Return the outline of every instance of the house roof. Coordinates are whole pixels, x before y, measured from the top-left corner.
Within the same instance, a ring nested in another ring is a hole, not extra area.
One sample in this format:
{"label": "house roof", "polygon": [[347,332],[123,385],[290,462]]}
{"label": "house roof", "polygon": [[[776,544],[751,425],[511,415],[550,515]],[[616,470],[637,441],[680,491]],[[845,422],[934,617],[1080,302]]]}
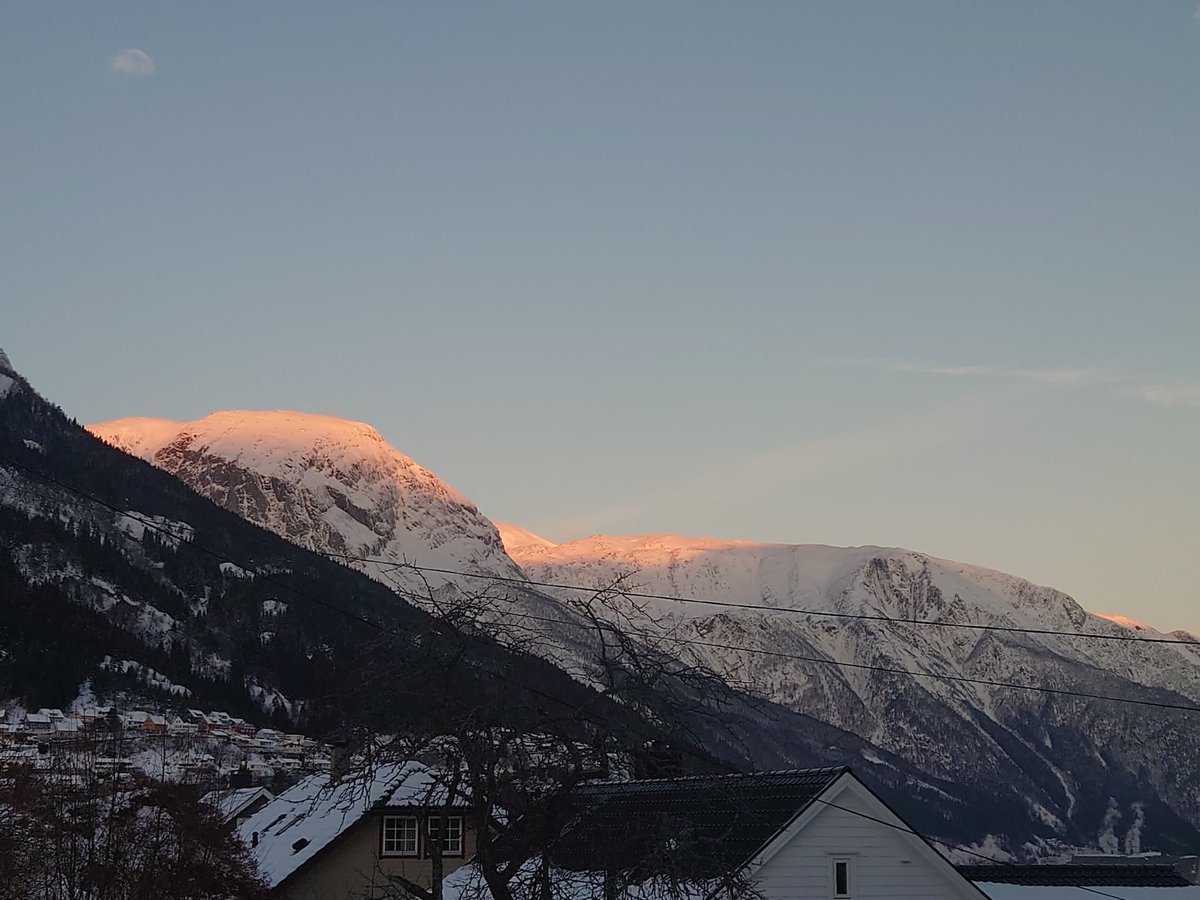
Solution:
{"label": "house roof", "polygon": [[247,808],[261,798],[265,798],[268,802],[274,799],[274,795],[264,787],[248,787],[214,791],[204,796],[203,801],[217,808],[221,814],[223,821],[228,822],[236,818]]}
{"label": "house roof", "polygon": [[955,867],[969,880],[994,884],[1037,886],[1088,886],[1111,887],[1123,886],[1146,887],[1184,887],[1191,885],[1172,865],[1141,864],[1119,865],[1049,864],[1045,865],[961,865]]}
{"label": "house roof", "polygon": [[447,793],[431,768],[416,762],[381,764],[367,773],[332,782],[328,773],[309,776],[282,793],[238,827],[239,836],[250,849],[260,871],[271,887],[279,886],[355,825],[371,810],[391,806],[445,805]]}
{"label": "house roof", "polygon": [[564,804],[564,827],[548,852],[553,865],[576,871],[625,871],[636,880],[662,873],[701,879],[714,878],[737,870],[750,861],[786,826],[849,769],[840,767],[746,774],[585,784],[575,791]]}

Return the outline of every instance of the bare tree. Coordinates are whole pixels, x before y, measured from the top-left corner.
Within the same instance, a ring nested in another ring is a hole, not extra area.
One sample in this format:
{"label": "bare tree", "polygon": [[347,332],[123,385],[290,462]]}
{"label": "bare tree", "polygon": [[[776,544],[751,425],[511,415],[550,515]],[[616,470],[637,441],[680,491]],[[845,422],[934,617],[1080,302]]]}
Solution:
{"label": "bare tree", "polygon": [[259,880],[248,852],[215,810],[202,803],[195,786],[157,781],[128,773],[116,762],[121,758],[119,733],[96,732],[49,745],[41,766],[9,765],[0,775],[0,898],[32,900],[184,900],[265,897],[265,885]]}
{"label": "bare tree", "polygon": [[[703,721],[716,722],[721,708],[738,691],[732,672],[719,672],[670,652],[670,631],[629,595],[626,577],[562,606],[557,616],[534,613],[497,587],[475,592],[454,584],[434,589],[415,571],[404,582],[392,580],[399,592],[431,613],[429,636],[381,634],[361,653],[352,692],[325,699],[346,711],[342,732],[357,746],[361,766],[416,758],[434,764],[443,773],[432,809],[462,814],[477,837],[474,892],[498,900],[550,900],[589,885],[605,897],[617,887],[613,877],[596,881],[596,873],[556,871],[552,851],[575,790],[586,781],[665,769],[718,770],[721,764],[697,749],[696,726]],[[671,865],[661,866],[638,889],[663,898],[693,895],[685,834],[663,836],[671,851]],[[432,840],[433,874],[430,885],[394,878],[395,896],[442,900],[443,864],[440,841]],[[536,684],[549,659],[577,679],[568,696],[560,687],[543,691]],[[471,685],[480,692],[472,703],[460,700]],[[415,642],[423,653],[410,652]]]}

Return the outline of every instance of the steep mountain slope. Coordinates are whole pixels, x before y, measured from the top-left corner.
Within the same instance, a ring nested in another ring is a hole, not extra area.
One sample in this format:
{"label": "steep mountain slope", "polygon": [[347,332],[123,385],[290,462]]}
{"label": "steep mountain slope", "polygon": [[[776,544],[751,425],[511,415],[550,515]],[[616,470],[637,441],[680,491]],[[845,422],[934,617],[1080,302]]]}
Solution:
{"label": "steep mountain slope", "polygon": [[[1147,808],[1146,834],[1166,848],[1200,840],[1200,788],[1195,779],[1200,748],[1192,714],[928,677],[1004,681],[1173,703],[1200,700],[1200,657],[1190,648],[800,615],[794,610],[821,610],[898,619],[1006,625],[1050,631],[1130,634],[1122,625],[1088,614],[1066,595],[1000,573],[888,548],[797,547],[670,537],[593,538],[559,546],[522,529],[502,525],[506,555],[493,525],[463,497],[387,445],[366,425],[291,413],[219,413],[189,424],[133,419],[93,427],[94,432],[162,467],[224,507],[315,549],[378,559],[351,564],[401,590],[420,594],[417,573],[387,565],[401,562],[457,570],[599,587],[624,577],[648,593],[763,605],[764,610],[647,600],[649,616],[633,619],[682,659],[699,659],[751,681],[760,703],[738,698],[726,711],[725,726],[709,730],[709,748],[728,759],[765,768],[852,761],[868,781],[934,833],[970,842],[989,832],[1093,842],[1110,795],[1122,803],[1142,802]],[[502,598],[493,621],[536,633],[536,651],[578,674],[592,653],[587,630],[571,605],[581,594],[505,584],[492,587]],[[471,590],[485,582],[430,573],[437,593]],[[803,660],[849,662],[850,668]]]}
{"label": "steep mountain slope", "polygon": [[[386,443],[376,430],[362,423],[289,411],[224,411],[187,423],[156,419],[123,419],[87,427],[92,434],[173,474],[201,494],[233,512],[310,549],[399,562],[406,560],[435,568],[468,567],[493,574],[519,576],[519,570],[507,556],[496,529],[468,499]],[[427,573],[433,583],[447,580],[438,573]]]}
{"label": "steep mountain slope", "polygon": [[[1148,832],[1162,844],[1194,840],[1200,815],[1200,750],[1194,713],[1025,691],[979,683],[906,676],[903,671],[995,682],[1006,682],[1185,705],[1200,701],[1200,647],[926,626],[911,620],[1133,637],[1124,625],[1086,612],[1066,594],[1000,573],[892,548],[769,545],[656,535],[629,537],[596,536],[560,545],[504,524],[500,529],[510,553],[533,581],[582,585],[607,584],[622,576],[639,592],[761,607],[738,608],[645,599],[660,628],[678,640],[679,654],[734,668],[766,698],[856,734],[920,767],[928,776],[983,788],[994,796],[1019,799],[1044,836],[1086,841],[1096,833],[1110,794],[1125,803],[1148,803]],[[895,621],[814,616],[802,610],[879,617]]]}
{"label": "steep mountain slope", "polygon": [[[120,699],[146,698],[170,706],[205,706],[318,733],[354,717],[365,665],[382,653],[403,672],[376,701],[402,721],[426,720],[514,697],[560,698],[567,710],[583,702],[623,729],[629,717],[544,661],[508,653],[483,636],[449,635],[422,610],[402,601],[384,585],[297,546],[211,503],[170,475],[95,439],[38,395],[5,358],[0,358],[0,699],[34,706],[66,704],[82,691]],[[446,658],[463,663],[446,669]],[[446,496],[450,509],[460,500]]]}
{"label": "steep mountain slope", "polygon": [[[425,609],[468,606],[511,644],[534,643],[540,655],[586,679],[586,650],[578,616],[544,594],[513,584],[498,594],[489,581],[465,580],[437,570],[480,572],[510,579],[523,579],[521,571],[505,551],[496,527],[464,496],[385,442],[375,429],[362,423],[290,411],[223,411],[186,424],[162,419],[130,418],[88,426],[91,434],[168,472],[220,506],[306,548],[329,555],[383,583]],[[537,616],[536,635],[530,636],[527,621],[511,613]]]}

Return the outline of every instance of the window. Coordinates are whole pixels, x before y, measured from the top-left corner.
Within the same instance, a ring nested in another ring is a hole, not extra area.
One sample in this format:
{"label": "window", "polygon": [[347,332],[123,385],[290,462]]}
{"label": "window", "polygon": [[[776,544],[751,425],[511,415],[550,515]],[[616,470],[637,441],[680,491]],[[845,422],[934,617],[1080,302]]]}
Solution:
{"label": "window", "polygon": [[836,900],[849,900],[852,896],[852,882],[851,859],[844,857],[832,858],[832,897]]}
{"label": "window", "polygon": [[418,852],[418,837],[417,818],[412,816],[385,815],[382,819],[381,855],[386,856],[416,856]]}
{"label": "window", "polygon": [[[446,856],[463,856],[463,816],[449,816],[445,818],[445,828],[443,834],[442,823],[442,817],[433,815],[427,818],[427,830],[430,847],[441,838],[441,853]],[[429,846],[426,850],[426,856],[431,855]]]}

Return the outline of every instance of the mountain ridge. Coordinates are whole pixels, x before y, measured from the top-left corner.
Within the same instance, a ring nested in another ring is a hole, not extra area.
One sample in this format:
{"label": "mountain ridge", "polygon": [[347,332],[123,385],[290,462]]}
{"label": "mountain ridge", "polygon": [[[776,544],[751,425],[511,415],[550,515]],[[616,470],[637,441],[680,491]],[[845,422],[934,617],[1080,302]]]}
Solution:
{"label": "mountain ridge", "polygon": [[[445,568],[465,561],[489,572],[520,575],[504,550],[498,532],[469,499],[387,443],[372,426],[328,416],[282,410],[260,411],[220,411],[192,421],[126,418],[87,426],[88,432],[176,476],[198,492],[222,506],[311,549],[354,556],[383,556],[399,562],[420,555],[426,565]],[[434,574],[429,580],[440,583],[446,579]]]}
{"label": "mountain ridge", "polygon": [[[666,535],[598,536],[557,544],[516,526],[494,524],[470,504],[441,508],[430,496],[450,496],[429,483],[407,480],[370,448],[305,441],[288,443],[282,458],[264,454],[258,442],[272,442],[243,422],[232,450],[214,442],[206,428],[183,429],[171,440],[141,441],[139,452],[212,500],[274,531],[328,553],[354,546],[392,566],[402,562],[539,582],[601,587],[619,581],[630,589],[671,596],[745,601],[756,608],[737,609],[637,598],[631,612],[662,633],[680,659],[738,672],[775,711],[770,718],[743,718],[743,741],[751,764],[782,766],[820,762],[820,755],[844,753],[863,761],[869,780],[953,797],[945,814],[965,826],[979,815],[963,791],[978,788],[1003,815],[1004,827],[1038,834],[1042,840],[1080,840],[1103,819],[1108,798],[1146,804],[1149,834],[1176,848],[1200,837],[1200,791],[1190,759],[1200,758],[1200,741],[1180,729],[1179,713],[1070,696],[1071,691],[1178,704],[1200,699],[1200,656],[1189,647],[1080,639],[1076,632],[1128,636],[1126,627],[1088,612],[1066,594],[1001,572],[897,548],[772,544]],[[518,592],[516,609],[562,621],[561,636],[580,624],[566,612],[573,593],[546,587]],[[376,516],[369,539],[338,513],[321,518],[340,494]],[[970,624],[1062,632],[1042,635],[950,627]],[[350,561],[384,581],[401,570]],[[278,503],[244,503],[248,484]],[[830,620],[804,610],[839,612],[848,618]],[[819,733],[830,744],[824,753],[810,739]],[[1031,692],[1003,688],[1004,683],[1033,685]],[[439,541],[439,527],[454,533],[454,542]],[[444,575],[438,587],[456,589],[454,578]],[[343,455],[329,460],[330,445]]]}

